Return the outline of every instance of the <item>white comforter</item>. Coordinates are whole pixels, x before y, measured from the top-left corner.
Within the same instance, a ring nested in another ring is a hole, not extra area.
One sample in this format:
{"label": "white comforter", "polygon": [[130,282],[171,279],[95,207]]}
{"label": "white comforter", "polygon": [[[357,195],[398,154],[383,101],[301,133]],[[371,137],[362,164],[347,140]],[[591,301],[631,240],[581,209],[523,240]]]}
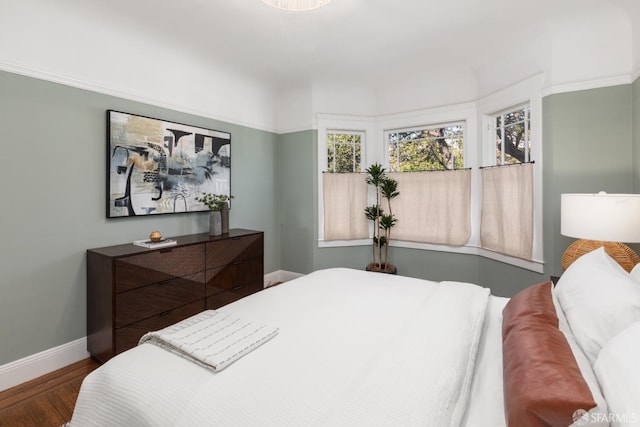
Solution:
{"label": "white comforter", "polygon": [[214,373],[153,345],[144,344],[112,359],[85,379],[75,409],[71,427],[108,426],[296,426],[459,426],[465,413],[490,291],[475,285],[451,282],[438,283],[346,269],[322,270],[254,295],[220,309],[248,319],[254,319],[280,328],[278,336],[219,373]]}

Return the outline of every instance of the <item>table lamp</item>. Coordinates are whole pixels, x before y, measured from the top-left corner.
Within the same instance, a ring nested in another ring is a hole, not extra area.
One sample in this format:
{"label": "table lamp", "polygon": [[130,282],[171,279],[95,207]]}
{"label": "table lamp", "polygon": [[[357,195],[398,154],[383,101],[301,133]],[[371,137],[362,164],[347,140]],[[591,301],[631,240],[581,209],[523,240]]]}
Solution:
{"label": "table lamp", "polygon": [[580,239],[571,244],[562,255],[562,267],[565,271],[577,258],[602,246],[608,254],[628,272],[640,261],[640,257],[629,247],[621,242],[632,243],[640,242],[640,194],[608,194],[604,192],[594,194],[561,194],[561,235]]}

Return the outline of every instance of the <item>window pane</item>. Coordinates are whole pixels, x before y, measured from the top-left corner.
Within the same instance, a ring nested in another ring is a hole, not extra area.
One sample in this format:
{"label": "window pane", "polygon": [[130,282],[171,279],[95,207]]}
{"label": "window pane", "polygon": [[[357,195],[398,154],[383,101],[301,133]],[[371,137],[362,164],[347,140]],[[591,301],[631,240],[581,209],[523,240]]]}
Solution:
{"label": "window pane", "polygon": [[387,138],[389,150],[389,169],[393,172],[423,171],[434,170],[459,169],[464,168],[463,148],[464,134],[464,124],[456,124],[451,126],[422,128],[389,132]]}
{"label": "window pane", "polygon": [[496,165],[519,163],[530,161],[530,107],[526,106],[513,111],[496,116]]}
{"label": "window pane", "polygon": [[333,173],[359,173],[361,170],[361,134],[327,133],[327,156],[328,172]]}

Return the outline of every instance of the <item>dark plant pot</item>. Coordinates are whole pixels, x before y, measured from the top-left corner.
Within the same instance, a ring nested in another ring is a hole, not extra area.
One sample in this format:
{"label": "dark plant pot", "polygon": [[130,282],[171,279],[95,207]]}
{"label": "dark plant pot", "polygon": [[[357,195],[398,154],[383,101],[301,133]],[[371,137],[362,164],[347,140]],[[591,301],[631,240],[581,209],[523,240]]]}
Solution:
{"label": "dark plant pot", "polygon": [[390,274],[397,274],[397,269],[395,265],[391,264],[384,264],[384,263],[380,266],[383,268],[379,268],[379,265],[376,263],[369,263],[366,267],[366,271],[378,272]]}
{"label": "dark plant pot", "polygon": [[229,231],[229,211],[228,204],[225,203],[225,204],[220,212],[221,214],[221,228],[222,234],[227,234]]}

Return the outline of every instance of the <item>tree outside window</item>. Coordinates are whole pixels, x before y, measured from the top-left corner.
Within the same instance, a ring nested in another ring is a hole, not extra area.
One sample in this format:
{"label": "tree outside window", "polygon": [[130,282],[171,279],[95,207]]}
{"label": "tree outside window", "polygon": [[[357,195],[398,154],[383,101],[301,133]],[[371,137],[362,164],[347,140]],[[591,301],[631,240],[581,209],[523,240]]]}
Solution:
{"label": "tree outside window", "polygon": [[327,172],[332,173],[361,173],[362,150],[363,134],[356,132],[343,132],[327,131]]}
{"label": "tree outside window", "polygon": [[389,168],[391,172],[402,172],[464,169],[464,123],[457,123],[451,125],[398,130],[386,132],[387,137],[389,161]]}
{"label": "tree outside window", "polygon": [[526,105],[515,110],[510,111],[495,116],[496,140],[496,165],[524,163],[530,161],[531,143],[530,105]]}

